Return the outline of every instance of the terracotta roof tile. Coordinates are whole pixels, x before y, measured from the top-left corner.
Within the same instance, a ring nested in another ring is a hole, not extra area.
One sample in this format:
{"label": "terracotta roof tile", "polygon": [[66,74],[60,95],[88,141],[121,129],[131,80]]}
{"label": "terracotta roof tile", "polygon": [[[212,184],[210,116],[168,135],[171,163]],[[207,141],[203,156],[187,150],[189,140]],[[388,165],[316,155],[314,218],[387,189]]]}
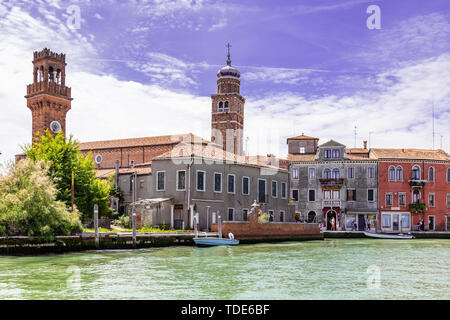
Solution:
{"label": "terracotta roof tile", "polygon": [[287,138],[288,142],[290,140],[319,140],[319,138],[318,138],[307,136],[303,134],[298,136]]}
{"label": "terracotta roof tile", "polygon": [[280,168],[277,166],[271,165],[260,159],[256,156],[242,156],[225,151],[218,147],[214,145],[210,145],[206,146],[198,144],[192,144],[180,143],[171,151],[162,154],[152,159],[154,160],[159,159],[182,158],[194,156],[196,158],[198,158],[231,162],[238,164],[242,164],[261,167],[272,168],[270,169],[285,171],[285,169]]}
{"label": "terracotta roof tile", "polygon": [[290,161],[301,162],[308,162],[315,161],[316,158],[316,154],[288,154],[288,159],[286,159]]}
{"label": "terracotta roof tile", "polygon": [[81,150],[84,151],[99,149],[117,148],[124,147],[137,147],[157,145],[171,145],[179,143],[182,141],[202,141],[202,143],[211,143],[208,141],[191,133],[187,134],[156,136],[136,138],[121,139],[111,140],[93,141],[89,142],[83,142],[79,144]]}
{"label": "terracotta roof tile", "polygon": [[440,160],[449,161],[450,159],[449,155],[445,151],[441,150],[414,149],[397,149],[375,148],[370,149],[370,156],[374,158],[381,159],[404,159],[427,160]]}

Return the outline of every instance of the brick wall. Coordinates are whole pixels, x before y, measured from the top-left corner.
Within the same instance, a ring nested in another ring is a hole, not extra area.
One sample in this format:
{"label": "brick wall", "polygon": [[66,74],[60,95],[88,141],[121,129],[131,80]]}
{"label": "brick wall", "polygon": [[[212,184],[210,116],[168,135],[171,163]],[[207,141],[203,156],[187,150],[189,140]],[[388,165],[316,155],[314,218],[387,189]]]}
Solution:
{"label": "brick wall", "polygon": [[[226,238],[231,231],[237,240],[248,239],[293,238],[321,238],[322,236],[318,224],[290,223],[271,222],[265,223],[259,223],[256,214],[252,214],[247,217],[249,221],[243,222],[222,222],[222,235]],[[218,232],[218,225],[214,223],[211,227],[213,232]]]}

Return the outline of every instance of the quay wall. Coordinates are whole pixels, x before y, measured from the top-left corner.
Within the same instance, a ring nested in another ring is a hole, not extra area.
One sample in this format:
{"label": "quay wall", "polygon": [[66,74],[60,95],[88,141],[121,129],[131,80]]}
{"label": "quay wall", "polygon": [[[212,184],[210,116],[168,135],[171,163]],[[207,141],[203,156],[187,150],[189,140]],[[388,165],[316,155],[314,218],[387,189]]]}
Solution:
{"label": "quay wall", "polygon": [[[317,223],[275,222],[259,223],[256,213],[248,216],[248,221],[228,221],[222,222],[221,226],[222,236],[227,238],[229,233],[231,233],[242,243],[248,243],[270,241],[275,241],[314,240],[322,240],[323,236]],[[218,224],[212,224],[211,229],[214,232],[218,232]]]}

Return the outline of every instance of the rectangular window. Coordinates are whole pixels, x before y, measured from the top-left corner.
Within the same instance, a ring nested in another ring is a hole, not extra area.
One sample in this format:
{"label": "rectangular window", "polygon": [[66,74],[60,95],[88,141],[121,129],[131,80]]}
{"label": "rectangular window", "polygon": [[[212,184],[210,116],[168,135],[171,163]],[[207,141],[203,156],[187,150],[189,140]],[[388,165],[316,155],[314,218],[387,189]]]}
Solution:
{"label": "rectangular window", "polygon": [[158,171],[157,174],[157,191],[164,191],[165,189],[165,171]]}
{"label": "rectangular window", "polygon": [[205,191],[205,172],[203,171],[197,171],[197,191]]}
{"label": "rectangular window", "polygon": [[339,158],[340,156],[340,150],[334,150],[332,151],[333,157],[334,158]]}
{"label": "rectangular window", "polygon": [[272,181],[272,189],[271,187],[272,192],[272,194],[271,192],[273,198],[276,198],[278,196],[277,191],[277,181]]}
{"label": "rectangular window", "polygon": [[429,193],[429,205],[430,207],[434,207],[435,205],[435,194],[433,193]]}
{"label": "rectangular window", "polygon": [[245,195],[249,195],[249,177],[243,177],[242,180],[242,193]]}
{"label": "rectangular window", "polygon": [[352,167],[348,168],[348,174],[347,176],[349,179],[354,178],[354,169],[355,168]]}
{"label": "rectangular window", "polygon": [[258,202],[261,203],[265,203],[267,202],[266,191],[266,181],[262,179],[258,179]]}
{"label": "rectangular window", "polygon": [[406,193],[399,193],[398,199],[399,201],[399,207],[406,206]]}
{"label": "rectangular window", "polygon": [[391,214],[382,214],[382,228],[390,229],[391,227]]}
{"label": "rectangular window", "polygon": [[228,184],[227,182],[228,188],[228,193],[235,193],[235,176],[231,174],[229,174],[228,177]]}
{"label": "rectangular window", "polygon": [[315,190],[312,189],[308,191],[308,201],[315,201]]}
{"label": "rectangular window", "polygon": [[372,167],[368,167],[367,170],[368,174],[368,178],[374,178],[374,168]]}
{"label": "rectangular window", "polygon": [[269,210],[268,212],[269,216],[269,222],[273,222],[274,220],[274,212],[273,210]]}
{"label": "rectangular window", "polygon": [[356,190],[354,189],[347,189],[347,201],[356,201]]}
{"label": "rectangular window", "polygon": [[300,153],[303,154],[305,153],[305,147],[300,147]]}
{"label": "rectangular window", "polygon": [[402,230],[404,228],[409,229],[410,227],[410,215],[408,214],[402,214],[401,221]]}
{"label": "rectangular window", "polygon": [[242,216],[243,221],[247,221],[248,219],[248,209],[243,209]]}
{"label": "rectangular window", "polygon": [[223,174],[215,172],[217,173],[214,173],[214,192],[222,192],[222,175]]}
{"label": "rectangular window", "polygon": [[234,208],[228,208],[228,221],[233,221],[234,219]]}
{"label": "rectangular window", "polygon": [[228,184],[227,182],[228,188],[228,193],[234,193],[234,174],[229,174],[228,177]]}
{"label": "rectangular window", "polygon": [[393,197],[392,193],[385,193],[385,205],[388,206],[392,206],[393,201],[391,200],[393,200],[392,197]]}
{"label": "rectangular window", "polygon": [[186,171],[184,170],[181,170],[177,171],[177,184],[176,189],[177,191],[181,191],[185,190],[186,178]]}
{"label": "rectangular window", "polygon": [[374,200],[374,189],[368,189],[368,200],[369,202],[373,202]]}
{"label": "rectangular window", "polygon": [[447,194],[447,207],[450,207],[450,194]]}
{"label": "rectangular window", "polygon": [[325,151],[324,149],[324,158],[328,159],[331,158],[331,151],[330,149],[326,149]]}
{"label": "rectangular window", "polygon": [[292,171],[292,179],[298,179],[299,177],[299,175],[298,168],[293,168]]}
{"label": "rectangular window", "polygon": [[356,219],[355,215],[346,215],[345,221],[345,225],[346,229],[351,230],[355,229],[354,228],[355,221]]}
{"label": "rectangular window", "polygon": [[284,200],[286,197],[286,184],[287,183],[283,182],[281,184],[281,196]]}
{"label": "rectangular window", "polygon": [[280,211],[280,222],[284,222],[284,211]]}
{"label": "rectangular window", "polygon": [[316,177],[316,169],[314,168],[309,168],[309,179],[315,179]]}
{"label": "rectangular window", "polygon": [[297,192],[300,192],[296,189],[292,189],[292,197],[294,201],[298,202],[299,198],[299,193]]}

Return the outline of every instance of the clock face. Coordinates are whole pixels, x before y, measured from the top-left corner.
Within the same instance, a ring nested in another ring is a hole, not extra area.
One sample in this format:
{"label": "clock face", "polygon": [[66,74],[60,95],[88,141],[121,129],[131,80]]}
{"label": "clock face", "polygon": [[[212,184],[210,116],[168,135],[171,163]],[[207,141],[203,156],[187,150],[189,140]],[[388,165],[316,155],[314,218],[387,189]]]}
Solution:
{"label": "clock face", "polygon": [[57,121],[52,121],[50,124],[50,128],[52,132],[57,133],[61,130],[61,126],[59,122]]}

